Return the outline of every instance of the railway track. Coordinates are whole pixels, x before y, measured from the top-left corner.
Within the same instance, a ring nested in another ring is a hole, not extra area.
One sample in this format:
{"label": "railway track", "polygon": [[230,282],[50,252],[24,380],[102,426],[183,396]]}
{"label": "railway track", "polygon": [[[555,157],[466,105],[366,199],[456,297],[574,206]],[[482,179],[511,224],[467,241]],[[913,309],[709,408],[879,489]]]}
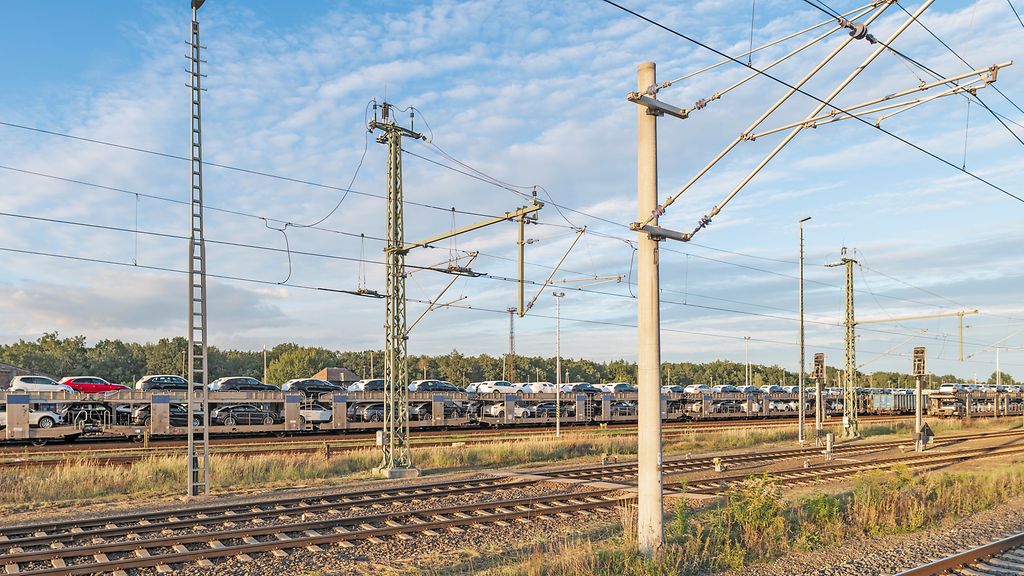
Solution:
{"label": "railway track", "polygon": [[946,574],[968,576],[1003,576],[1024,574],[1024,532],[1001,540],[944,558],[932,562],[900,573],[896,576],[937,576]]}
{"label": "railway track", "polygon": [[[352,546],[359,542],[379,543],[389,538],[407,540],[417,533],[461,532],[471,525],[507,525],[512,522],[530,522],[612,508],[633,499],[622,490],[629,486],[590,488],[584,482],[599,481],[622,482],[624,470],[604,468],[603,473],[577,477],[582,483],[558,487],[575,491],[526,497],[512,497],[545,482],[543,476],[490,478],[428,483],[307,496],[264,499],[243,503],[206,503],[175,510],[151,511],[64,522],[45,522],[0,528],[0,563],[10,573],[42,575],[107,573],[148,566],[170,572],[171,565],[195,561],[207,566],[212,559],[270,552],[279,556],[296,549],[320,550],[327,545]],[[831,464],[807,469],[801,467],[772,472],[772,476],[788,487],[848,478],[869,470],[887,469],[900,464],[915,468],[944,465],[971,459],[1024,453],[1024,446],[964,450],[953,453],[914,454],[864,463]],[[667,487],[667,493],[718,494],[745,481],[751,474],[743,473],[691,481],[685,486]],[[723,456],[726,462],[755,463],[795,457],[811,448],[769,453]],[[691,467],[665,471],[669,477],[705,469],[714,463],[709,457],[682,461]],[[444,502],[446,497],[470,495],[482,501],[452,505]],[[861,450],[879,449],[893,443],[878,443],[849,447]],[[408,507],[382,512],[395,503],[413,503]]]}
{"label": "railway track", "polygon": [[197,561],[208,566],[211,558],[231,557],[266,552],[285,554],[284,550],[303,548],[319,551],[323,545],[379,540],[386,537],[409,539],[411,533],[429,533],[444,530],[459,532],[466,526],[484,524],[500,524],[538,517],[547,518],[614,506],[626,499],[613,488],[576,494],[561,494],[413,510],[396,513],[372,514],[239,528],[205,522],[203,531],[145,539],[108,542],[99,537],[73,546],[43,547],[27,550],[19,546],[0,556],[0,563],[11,573],[38,575],[113,573],[131,568],[151,567],[170,572],[170,564]]}
{"label": "railway track", "polygon": [[[52,449],[30,450],[22,447],[0,450],[0,468],[16,468],[43,465],[52,465],[71,460],[84,460],[103,465],[128,465],[146,458],[154,457],[177,456],[184,454],[184,444],[162,445],[146,448],[135,445],[124,447],[97,443],[78,445],[73,449],[56,450]],[[265,439],[258,441],[230,441],[214,442],[211,446],[211,454],[254,455],[284,453],[317,453],[326,450],[342,452],[369,448],[375,446],[375,439],[370,436],[338,440],[336,435],[318,435],[276,440],[270,443]],[[494,432],[488,431],[452,433],[422,433],[413,441],[417,447],[443,446],[460,443],[469,445],[519,441],[552,436],[552,430],[545,429]],[[791,421],[756,421],[705,423],[680,423],[665,428],[664,440],[668,441],[681,439],[697,433],[714,433],[726,430],[771,429],[783,429],[793,426]],[[609,434],[613,436],[634,435],[636,428],[633,424],[605,429],[595,427],[575,428],[573,432]],[[909,419],[901,417],[883,417],[870,421],[874,423],[901,422]]]}
{"label": "railway track", "polygon": [[[620,481],[635,478],[637,474],[637,465],[635,461],[619,463],[579,466],[548,471],[537,471],[538,475],[570,479],[585,480]],[[822,447],[807,447],[791,449],[719,456],[725,466],[732,467],[739,465],[754,465],[789,459],[816,457],[822,455]],[[715,467],[713,456],[695,458],[677,457],[663,459],[663,471],[666,475],[709,470]],[[841,444],[836,446],[832,452],[837,456],[849,456],[911,445],[909,440],[895,440],[882,442]],[[939,446],[946,446],[959,442],[980,439],[989,439],[1005,437],[1024,437],[1024,429],[1016,429],[1004,431],[938,437],[932,446],[932,450]]]}
{"label": "railway track", "polygon": [[[1024,454],[1024,446],[998,448],[983,448],[947,453],[919,454],[895,457],[865,462],[843,463],[770,472],[770,476],[781,485],[786,487],[811,485],[826,481],[846,479],[868,471],[881,470],[888,470],[896,466],[904,466],[911,469],[927,468],[955,464],[967,460]],[[713,478],[686,482],[686,492],[700,494],[721,494],[740,485],[751,477],[750,473],[722,475]]]}

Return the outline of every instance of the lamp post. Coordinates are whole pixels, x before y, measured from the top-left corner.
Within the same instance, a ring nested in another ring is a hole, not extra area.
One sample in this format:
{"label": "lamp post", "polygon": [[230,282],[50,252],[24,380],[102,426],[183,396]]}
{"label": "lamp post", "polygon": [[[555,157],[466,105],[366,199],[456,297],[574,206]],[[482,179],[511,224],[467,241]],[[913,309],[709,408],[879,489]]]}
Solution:
{"label": "lamp post", "polygon": [[749,336],[744,336],[745,358],[745,387],[749,387],[750,383],[750,366],[749,361],[748,346],[750,338]]}
{"label": "lamp post", "polygon": [[560,424],[561,410],[560,406],[561,394],[561,374],[560,351],[560,304],[561,298],[565,296],[565,292],[556,292],[552,294],[554,295],[556,304],[556,437],[560,437]]}
{"label": "lamp post", "polygon": [[799,366],[798,389],[798,440],[801,445],[805,443],[805,402],[804,387],[805,365],[805,349],[804,306],[805,302],[804,295],[804,247],[803,224],[812,217],[806,216],[799,220],[799,247],[800,251],[799,258],[799,315],[800,319],[799,334]]}

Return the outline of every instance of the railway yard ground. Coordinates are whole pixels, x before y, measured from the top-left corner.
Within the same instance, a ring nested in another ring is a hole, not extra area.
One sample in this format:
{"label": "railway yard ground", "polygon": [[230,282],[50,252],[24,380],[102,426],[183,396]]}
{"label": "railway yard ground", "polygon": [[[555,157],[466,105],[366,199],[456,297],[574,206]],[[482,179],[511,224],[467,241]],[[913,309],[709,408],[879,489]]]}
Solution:
{"label": "railway yard ground", "polygon": [[[376,453],[367,447],[332,454],[226,454],[213,457],[216,477],[218,459],[232,464],[222,469],[219,492],[194,504],[167,495],[181,492],[180,456],[151,456],[119,467],[88,460],[10,468],[3,477],[6,515],[0,533],[5,541],[0,563],[11,574],[122,573],[122,574],[637,574],[726,573],[737,576],[808,574],[887,574],[1024,529],[1024,433],[1015,419],[934,422],[939,437],[923,456],[912,451],[905,423],[883,422],[864,426],[865,438],[837,445],[833,461],[826,462],[818,448],[798,446],[792,424],[787,429],[727,429],[717,433],[666,430],[665,487],[667,552],[659,565],[630,552],[636,468],[628,449],[630,433],[608,434],[607,430],[569,432],[561,441],[543,434],[507,442],[424,447],[417,452],[425,477],[387,482],[371,480],[367,471]],[[325,461],[309,478],[285,478],[303,462]],[[234,486],[222,474],[229,470],[238,475]],[[715,554],[700,553],[711,544]],[[932,505],[940,493],[943,506]]]}
{"label": "railway yard ground", "polygon": [[[43,447],[9,446],[0,451],[0,467],[6,467],[0,499],[0,509],[12,514],[46,506],[63,511],[67,505],[114,504],[128,496],[134,499],[178,495],[185,476],[181,446],[168,449],[161,443],[147,449],[116,443],[93,442],[74,446],[52,445]],[[346,486],[369,479],[379,453],[362,439],[249,438],[220,439],[213,452],[213,492],[242,493],[299,486]],[[438,433],[429,438],[429,444],[417,450],[417,465],[428,474],[488,469],[531,464],[547,465],[595,462],[603,456],[628,459],[635,451],[635,427],[566,429],[559,440],[548,430],[476,431],[479,436],[463,431]],[[665,426],[665,455],[670,455],[791,445],[797,439],[794,422],[757,421]],[[865,420],[864,437],[873,439],[906,433],[912,421],[901,416]],[[938,434],[964,429],[958,421],[935,420],[932,425]],[[975,419],[970,429],[981,431],[1003,427],[1001,420]],[[130,462],[116,462],[118,457],[128,454]],[[324,449],[336,443],[358,443]]]}

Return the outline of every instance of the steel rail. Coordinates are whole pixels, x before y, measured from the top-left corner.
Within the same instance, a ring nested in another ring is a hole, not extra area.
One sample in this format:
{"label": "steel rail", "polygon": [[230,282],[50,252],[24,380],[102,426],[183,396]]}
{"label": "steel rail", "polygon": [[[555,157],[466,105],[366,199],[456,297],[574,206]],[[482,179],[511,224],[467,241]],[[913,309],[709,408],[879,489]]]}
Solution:
{"label": "steel rail", "polygon": [[[34,466],[59,464],[69,461],[86,461],[90,463],[112,465],[130,465],[146,458],[157,457],[171,457],[181,455],[183,446],[158,446],[147,448],[112,448],[105,445],[94,444],[79,450],[33,450],[16,452],[0,450],[0,468],[21,468]],[[320,441],[310,438],[274,442],[268,446],[268,442],[235,443],[211,446],[211,455],[262,455],[286,453],[297,454],[322,452],[326,444],[328,450],[339,452],[363,450],[374,446],[370,438],[350,441]],[[414,446],[424,447],[447,446],[453,443],[462,443],[471,445],[492,443],[496,441],[507,442],[526,441],[539,438],[553,437],[546,427],[543,431],[531,432],[522,431],[510,436],[502,433],[484,434],[478,438],[471,432],[464,436],[435,436],[446,440],[413,441]],[[728,421],[715,424],[669,427],[665,439],[683,438],[696,433],[713,433],[729,430],[760,429],[778,429],[792,426],[791,422]],[[629,426],[614,427],[614,436],[627,436],[636,433]],[[876,423],[904,421],[911,417],[883,417],[870,421]],[[581,430],[577,432],[585,434],[599,430]]]}
{"label": "steel rail", "polygon": [[[540,470],[531,472],[538,475],[567,478],[609,477],[615,475],[623,475],[631,472],[635,475],[636,461],[607,465],[589,465],[548,471]],[[807,447],[795,449],[743,454],[724,454],[719,456],[725,464],[733,463],[754,462],[761,460],[775,460],[808,456],[819,456],[822,452],[822,447]],[[979,439],[1024,436],[1024,428],[1000,431],[936,437],[933,447],[955,442]],[[843,454],[857,453],[896,447],[909,444],[911,439],[868,443],[852,443],[837,445],[834,449],[834,453]],[[663,459],[663,468],[670,469],[674,467],[687,468],[691,465],[699,469],[707,464],[713,464],[714,455],[697,458],[686,458],[680,457]]]}
{"label": "steel rail", "polygon": [[[467,525],[498,522],[534,516],[544,516],[614,506],[628,498],[614,496],[618,489],[601,489],[581,493],[551,495],[404,512],[302,522],[293,524],[247,527],[240,529],[217,530],[138,541],[93,543],[81,546],[17,552],[0,555],[0,565],[15,566],[25,563],[50,561],[54,566],[47,568],[18,570],[19,574],[39,575],[64,574],[88,574],[133,568],[164,565],[211,558],[370,539],[377,537],[445,529]],[[106,555],[116,553],[133,553],[134,557],[111,559]],[[149,550],[170,548],[176,552],[152,554]],[[259,541],[256,536],[276,536],[273,540]],[[74,559],[90,559],[89,563],[69,563]],[[188,548],[187,544],[207,546],[196,550]],[[224,545],[223,541],[243,541],[236,545]],[[319,530],[333,530],[334,534],[321,534]],[[303,534],[297,537],[287,537],[288,533]]]}
{"label": "steel rail", "polygon": [[[984,448],[950,453],[922,455],[919,453],[909,456],[896,457],[867,462],[839,464],[822,467],[793,469],[766,473],[781,485],[812,483],[850,477],[866,471],[888,469],[901,464],[912,469],[959,462],[974,458],[990,458],[1024,453],[1024,446],[1005,448]],[[686,492],[702,494],[719,494],[746,481],[754,474],[745,473],[687,482]]]}
{"label": "steel rail", "polygon": [[[976,568],[977,572],[985,574],[997,574],[1024,573],[1024,553],[1018,549],[1024,548],[1024,532],[969,550],[955,554],[909,570],[898,573],[896,576],[936,576],[964,568]],[[972,566],[980,563],[980,566]]]}
{"label": "steel rail", "polygon": [[[329,501],[331,506],[336,508],[338,504],[357,506],[369,503],[435,497],[486,489],[502,489],[506,487],[521,487],[538,481],[511,482],[500,478],[480,478],[461,481],[442,481],[364,490],[257,500],[242,503],[202,504],[185,508],[115,515],[61,522],[44,522],[0,527],[0,544],[5,545],[57,538],[66,535],[78,537],[116,530],[113,526],[130,523],[133,530],[146,528],[142,523],[160,524],[192,516],[196,520],[209,521],[215,514],[228,515],[237,519],[245,518],[246,511],[266,506],[265,514],[309,511],[314,504],[304,508],[304,503]],[[97,530],[87,532],[88,528]]]}
{"label": "steel rail", "polygon": [[539,480],[521,480],[502,484],[481,484],[436,491],[395,491],[391,494],[369,495],[358,500],[322,498],[311,498],[315,503],[300,503],[289,506],[272,503],[230,509],[217,514],[202,513],[192,518],[180,518],[191,514],[172,514],[156,522],[149,520],[142,523],[124,526],[107,524],[95,526],[88,530],[77,530],[55,534],[39,532],[28,533],[1,542],[6,546],[44,545],[55,542],[67,543],[87,538],[106,538],[138,535],[166,530],[189,529],[201,525],[271,518],[286,519],[291,516],[312,513],[337,513],[340,503],[351,509],[383,504],[449,496],[472,492],[476,495],[486,495],[508,489],[521,488],[539,483]]}

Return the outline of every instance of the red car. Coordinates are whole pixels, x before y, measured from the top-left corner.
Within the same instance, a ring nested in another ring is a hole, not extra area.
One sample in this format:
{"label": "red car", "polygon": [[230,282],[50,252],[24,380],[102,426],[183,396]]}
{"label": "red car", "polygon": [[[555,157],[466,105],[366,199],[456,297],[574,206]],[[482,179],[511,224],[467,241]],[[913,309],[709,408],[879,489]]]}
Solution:
{"label": "red car", "polygon": [[81,393],[99,393],[122,390],[128,390],[126,386],[111,383],[102,378],[87,376],[78,376],[76,377],[66,377],[60,380],[60,384],[65,384],[69,386],[73,389]]}

